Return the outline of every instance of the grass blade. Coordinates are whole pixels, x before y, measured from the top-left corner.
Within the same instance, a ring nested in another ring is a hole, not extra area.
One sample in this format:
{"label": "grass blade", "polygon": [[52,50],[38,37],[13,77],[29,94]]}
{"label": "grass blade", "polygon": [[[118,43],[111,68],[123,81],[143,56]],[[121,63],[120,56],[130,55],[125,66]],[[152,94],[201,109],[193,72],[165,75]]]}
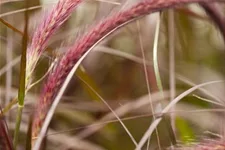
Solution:
{"label": "grass blade", "polygon": [[[14,133],[14,139],[13,143],[14,145],[14,149],[16,150],[17,147],[19,134],[20,130],[20,126],[22,115],[22,113],[24,105],[24,101],[26,89],[25,84],[26,86],[26,80],[25,82],[26,76],[26,59],[27,47],[28,37],[27,33],[28,29],[28,12],[26,11],[24,15],[25,16],[25,20],[24,33],[22,41],[22,53],[20,67],[20,79],[19,83],[18,98],[18,111],[16,119],[16,125]],[[26,1],[26,5],[28,8],[28,1]]]}

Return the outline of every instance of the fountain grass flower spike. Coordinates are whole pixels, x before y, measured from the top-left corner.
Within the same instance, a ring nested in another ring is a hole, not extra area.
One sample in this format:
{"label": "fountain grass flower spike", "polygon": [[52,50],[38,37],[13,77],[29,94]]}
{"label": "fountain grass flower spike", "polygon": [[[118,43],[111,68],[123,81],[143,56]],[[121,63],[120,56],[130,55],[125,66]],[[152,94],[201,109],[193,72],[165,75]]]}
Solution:
{"label": "fountain grass flower spike", "polygon": [[45,84],[36,108],[32,130],[32,134],[33,138],[37,137],[42,126],[45,118],[52,103],[59,90],[66,78],[69,73],[73,67],[81,57],[95,45],[115,30],[130,22],[150,13],[160,11],[166,8],[169,8],[184,4],[196,2],[209,2],[224,1],[222,0],[142,0],[132,7],[124,11],[113,14],[96,24],[76,40],[74,45],[70,47],[68,51],[67,51],[56,65],[54,69],[49,76]]}
{"label": "fountain grass flower spike", "polygon": [[48,42],[50,38],[61,26],[69,17],[78,4],[79,4],[84,0],[59,0],[58,2],[49,13],[46,14],[43,20],[37,28],[32,38],[32,40],[29,46],[28,45],[27,58],[26,78],[26,87],[27,89],[29,85],[31,81],[31,79],[32,73],[40,57],[46,48]]}
{"label": "fountain grass flower spike", "polygon": [[[32,39],[31,44],[30,44],[27,49],[27,42],[26,44],[27,39],[26,37],[27,25],[27,21],[25,25],[25,31],[23,39],[23,51],[21,61],[21,68],[27,69],[23,71],[21,71],[20,87],[18,93],[18,112],[16,122],[16,127],[14,133],[14,145],[15,149],[16,149],[18,142],[18,138],[20,127],[22,115],[22,113],[24,105],[24,99],[25,93],[29,88],[31,81],[31,79],[32,73],[41,55],[45,49],[48,41],[51,36],[68,18],[71,14],[74,9],[81,1],[82,0],[59,0],[55,7],[53,8],[51,12],[46,15],[43,21],[38,27]],[[26,22],[27,20],[28,20],[27,13],[26,11],[25,16],[26,16]]]}

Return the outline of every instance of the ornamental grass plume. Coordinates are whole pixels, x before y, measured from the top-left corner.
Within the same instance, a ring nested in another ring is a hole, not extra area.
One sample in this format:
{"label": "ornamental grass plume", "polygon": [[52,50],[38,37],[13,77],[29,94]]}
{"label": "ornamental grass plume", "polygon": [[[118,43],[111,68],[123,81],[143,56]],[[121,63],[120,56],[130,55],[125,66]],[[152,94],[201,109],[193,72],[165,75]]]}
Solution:
{"label": "ornamental grass plume", "polygon": [[205,3],[201,3],[201,5],[207,13],[211,18],[217,25],[220,30],[222,35],[224,39],[225,42],[225,16],[224,16],[222,11],[220,10],[222,10],[217,3],[211,4]]}
{"label": "ornamental grass plume", "polygon": [[[5,118],[1,117],[0,118],[0,149],[9,150],[13,149],[12,142],[10,137],[8,131],[7,125],[5,121]],[[1,108],[0,106],[0,111],[2,111]]]}
{"label": "ornamental grass plume", "polygon": [[[30,88],[31,78],[32,73],[41,55],[45,49],[48,41],[50,37],[68,18],[73,10],[82,0],[59,0],[59,1],[50,13],[45,17],[43,22],[39,25],[32,39],[31,43],[28,47],[27,44],[27,31],[27,21],[24,28],[23,44],[23,48],[21,60],[21,68],[22,70],[20,74],[20,85],[18,93],[18,113],[16,119],[16,125],[14,133],[14,149],[16,149],[18,141],[18,137],[20,128],[21,121],[23,108],[24,106],[24,98],[26,91]],[[26,21],[28,20],[28,16],[26,12],[25,15]]]}
{"label": "ornamental grass plume", "polygon": [[[76,40],[74,45],[69,48],[69,49],[63,56],[55,66],[55,69],[50,73],[48,78],[45,84],[36,108],[32,130],[32,138],[37,137],[42,126],[44,120],[52,103],[60,88],[62,84],[73,67],[76,63],[81,57],[86,52],[115,30],[121,27],[130,22],[150,13],[156,12],[168,8],[174,7],[183,4],[191,3],[196,2],[214,2],[219,0],[143,0],[132,7],[124,11],[113,14],[93,26],[85,33]],[[224,1],[220,0],[218,1]]]}
{"label": "ornamental grass plume", "polygon": [[27,59],[26,78],[26,87],[28,86],[30,81],[31,75],[41,55],[44,51],[46,49],[47,43],[52,35],[54,34],[69,17],[78,4],[82,2],[84,0],[59,0],[58,2],[50,12],[45,16],[43,20],[37,28],[32,38],[31,44],[29,45],[27,53]]}
{"label": "ornamental grass plume", "polygon": [[225,150],[225,140],[223,139],[206,139],[204,140],[203,141],[192,144],[188,145],[190,146],[181,145],[175,148],[174,147],[170,149],[173,150],[171,149],[176,150]]}
{"label": "ornamental grass plume", "polygon": [[210,140],[204,141],[201,143],[197,144],[194,148],[198,150],[225,150],[225,142],[224,140],[220,140],[220,139],[218,140]]}

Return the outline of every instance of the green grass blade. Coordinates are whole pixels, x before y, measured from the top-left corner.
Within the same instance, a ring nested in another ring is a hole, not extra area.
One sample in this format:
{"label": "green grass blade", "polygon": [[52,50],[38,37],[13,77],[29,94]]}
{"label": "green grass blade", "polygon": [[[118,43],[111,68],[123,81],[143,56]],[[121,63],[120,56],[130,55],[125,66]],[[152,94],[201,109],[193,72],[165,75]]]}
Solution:
{"label": "green grass blade", "polygon": [[[14,149],[16,150],[17,147],[19,134],[20,130],[20,126],[22,115],[22,113],[24,105],[24,101],[26,89],[26,62],[27,44],[28,38],[27,34],[28,26],[28,13],[26,10],[25,15],[25,19],[24,34],[22,40],[22,53],[20,67],[20,79],[19,83],[18,98],[18,111],[16,119],[16,125],[14,133],[14,139],[13,143],[14,145]],[[28,1],[26,1],[26,5],[28,8]]]}

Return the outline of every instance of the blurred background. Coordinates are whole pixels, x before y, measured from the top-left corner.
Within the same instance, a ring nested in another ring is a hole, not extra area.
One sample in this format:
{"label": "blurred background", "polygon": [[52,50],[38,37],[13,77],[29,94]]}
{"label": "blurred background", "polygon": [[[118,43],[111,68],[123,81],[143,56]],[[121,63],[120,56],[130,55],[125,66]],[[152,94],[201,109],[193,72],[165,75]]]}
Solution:
{"label": "blurred background", "polygon": [[[195,4],[177,7],[172,10],[166,10],[146,16],[121,28],[105,39],[93,49],[85,59],[69,84],[66,91],[59,104],[53,118],[42,148],[47,150],[56,149],[88,149],[127,150],[136,148],[117,119],[104,103],[102,99],[115,111],[138,142],[154,119],[170,101],[180,94],[198,84],[225,79],[225,46],[223,38],[218,29],[200,6]],[[218,138],[225,135],[224,117],[225,95],[225,82],[202,87],[187,95],[167,113],[157,129],[158,133],[154,133],[150,141],[149,149],[158,149],[158,143],[163,148],[169,147],[174,141],[174,136],[179,144],[191,144],[204,138]],[[20,58],[22,47],[22,33],[24,25],[24,14],[25,2],[21,0],[0,0],[0,101],[1,108],[5,108],[17,94],[19,85],[20,63]],[[76,40],[90,28],[103,19],[121,10],[127,9],[137,1],[133,0],[124,1],[120,0],[85,0],[65,23],[52,37],[48,44],[48,49],[40,59],[34,73],[33,81],[36,81],[45,75],[48,69],[55,58],[60,58]],[[35,104],[39,98],[45,79],[44,79],[27,92],[21,127],[20,148],[24,149],[30,115],[35,111]],[[29,0],[29,37],[31,38],[37,26],[48,11],[56,4],[58,0]],[[15,127],[16,105],[4,114],[9,131],[9,135],[13,138],[13,132]],[[158,60],[155,60],[153,50],[155,45]],[[225,5],[220,5],[221,11],[225,16]],[[159,28],[159,39],[155,38],[157,28]],[[155,71],[158,63],[159,74]],[[160,26],[156,25],[160,19]],[[150,104],[152,100],[153,110]]]}

